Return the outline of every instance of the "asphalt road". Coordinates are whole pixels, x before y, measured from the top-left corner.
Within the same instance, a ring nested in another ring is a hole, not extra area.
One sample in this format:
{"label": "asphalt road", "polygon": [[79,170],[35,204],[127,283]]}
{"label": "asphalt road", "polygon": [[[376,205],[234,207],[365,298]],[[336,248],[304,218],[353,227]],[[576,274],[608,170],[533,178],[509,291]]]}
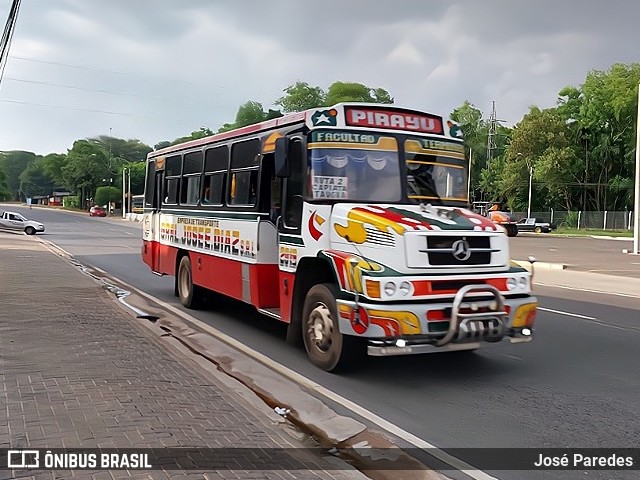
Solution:
{"label": "asphalt road", "polygon": [[[467,355],[451,354],[369,359],[349,372],[339,375],[322,372],[309,364],[303,351],[284,343],[285,325],[256,314],[251,308],[235,301],[224,301],[206,311],[191,312],[194,316],[320,384],[357,403],[407,431],[441,448],[486,447],[577,447],[639,447],[640,419],[637,408],[640,395],[640,300],[541,287],[537,293],[543,308],[538,317],[534,342],[524,345],[502,345]],[[47,224],[46,238],[69,252],[82,262],[96,266],[166,302],[177,304],[173,291],[173,279],[155,277],[141,261],[140,226],[110,219],[94,218],[68,212],[19,208],[27,216]],[[638,472],[539,472],[489,472],[501,479],[637,479]],[[516,237],[512,243],[512,250],[535,254],[540,260],[551,261],[556,248],[565,248],[564,256],[575,255],[575,239],[564,243],[557,238],[537,236],[533,238]],[[581,251],[615,250],[622,242],[580,239]],[[566,314],[587,315],[591,320]]]}
{"label": "asphalt road", "polygon": [[546,234],[526,234],[511,238],[512,258],[526,260],[529,255],[533,255],[540,261],[554,263],[563,263],[570,269],[614,275],[626,276],[640,278],[640,257],[622,253],[623,249],[632,250],[634,242],[630,239],[608,239],[585,237],[557,237]]}

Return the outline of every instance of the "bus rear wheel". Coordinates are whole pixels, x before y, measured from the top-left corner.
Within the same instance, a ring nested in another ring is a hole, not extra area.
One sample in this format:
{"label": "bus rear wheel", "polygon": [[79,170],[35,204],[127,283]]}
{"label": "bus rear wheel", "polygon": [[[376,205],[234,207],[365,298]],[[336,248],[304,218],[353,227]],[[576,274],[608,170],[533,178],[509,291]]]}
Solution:
{"label": "bus rear wheel", "polygon": [[353,358],[355,343],[352,338],[344,336],[339,330],[336,296],[337,290],[333,284],[319,284],[311,288],[306,295],[303,309],[302,324],[302,332],[305,348],[311,363],[327,372],[331,372],[347,366]]}
{"label": "bus rear wheel", "polygon": [[192,268],[190,259],[188,255],[186,255],[181,258],[178,269],[177,276],[177,285],[178,295],[183,306],[190,309],[195,309],[201,306],[203,296],[201,288],[193,284]]}

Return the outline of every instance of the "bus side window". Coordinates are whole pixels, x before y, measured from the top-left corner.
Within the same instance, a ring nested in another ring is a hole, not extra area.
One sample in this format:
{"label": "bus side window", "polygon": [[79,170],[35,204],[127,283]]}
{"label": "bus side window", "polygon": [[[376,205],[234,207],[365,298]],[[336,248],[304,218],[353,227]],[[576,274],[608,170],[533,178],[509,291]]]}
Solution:
{"label": "bus side window", "polygon": [[205,175],[203,184],[202,203],[204,205],[222,205],[223,199],[223,194],[226,176],[226,172],[218,172]]}

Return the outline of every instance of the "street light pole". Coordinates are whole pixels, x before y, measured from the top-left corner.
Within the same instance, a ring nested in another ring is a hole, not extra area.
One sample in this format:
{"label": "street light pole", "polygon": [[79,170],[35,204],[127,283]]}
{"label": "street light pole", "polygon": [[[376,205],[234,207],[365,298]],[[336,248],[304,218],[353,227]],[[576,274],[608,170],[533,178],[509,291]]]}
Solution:
{"label": "street light pole", "polygon": [[533,166],[529,166],[529,182],[528,199],[528,203],[527,218],[531,218],[531,212],[532,192],[532,182]]}
{"label": "street light pole", "polygon": [[122,174],[122,218],[126,218],[126,194],[125,187],[126,167],[123,167]]}
{"label": "street light pole", "polygon": [[636,154],[635,159],[636,163],[635,176],[634,213],[634,231],[633,254],[638,255],[640,254],[640,85],[639,83],[638,94],[638,109],[636,129],[637,129],[637,133]]}

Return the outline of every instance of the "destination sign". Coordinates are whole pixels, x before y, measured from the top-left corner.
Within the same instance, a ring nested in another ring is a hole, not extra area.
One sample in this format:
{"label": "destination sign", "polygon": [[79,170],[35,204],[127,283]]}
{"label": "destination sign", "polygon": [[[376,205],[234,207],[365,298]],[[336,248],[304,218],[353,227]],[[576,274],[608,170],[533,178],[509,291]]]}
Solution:
{"label": "destination sign", "polygon": [[371,128],[382,128],[400,130],[406,130],[425,133],[443,134],[443,123],[441,117],[433,115],[410,112],[397,111],[386,109],[360,108],[358,107],[345,107],[346,124],[350,126],[366,127]]}

